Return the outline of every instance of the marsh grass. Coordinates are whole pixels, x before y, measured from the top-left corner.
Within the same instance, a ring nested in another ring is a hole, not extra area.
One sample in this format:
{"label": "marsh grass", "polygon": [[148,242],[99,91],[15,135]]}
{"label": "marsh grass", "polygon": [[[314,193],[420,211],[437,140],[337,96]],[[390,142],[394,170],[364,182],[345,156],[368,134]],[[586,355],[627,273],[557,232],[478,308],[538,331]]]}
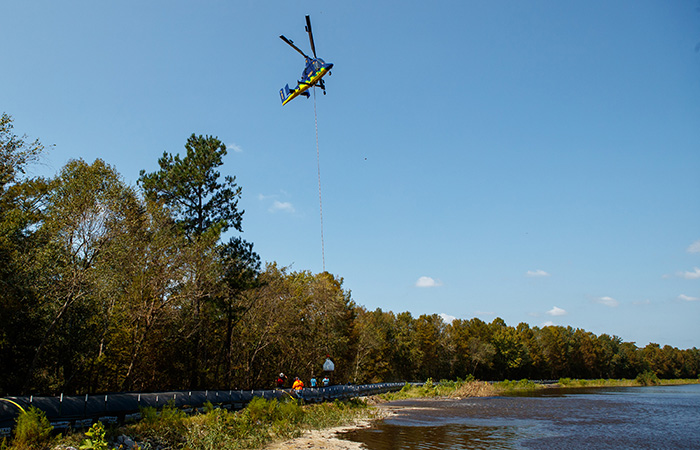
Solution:
{"label": "marsh grass", "polygon": [[585,380],[566,378],[562,378],[556,384],[544,385],[526,379],[520,380],[507,380],[490,383],[476,380],[470,376],[463,380],[459,379],[455,381],[442,380],[435,384],[430,378],[422,385],[408,383],[398,392],[382,394],[378,397],[384,401],[391,401],[418,398],[445,397],[455,398],[474,397],[484,397],[504,395],[510,395],[552,387],[582,388],[587,387],[623,387],[657,385],[674,385],[700,383],[699,379],[686,379],[666,380],[660,379],[652,372],[645,372],[633,380],[629,379],[607,379]]}
{"label": "marsh grass", "polygon": [[376,409],[370,407],[365,400],[359,399],[352,399],[342,402],[337,400],[332,403],[323,403],[314,406],[305,417],[305,425],[310,429],[323,429],[343,425],[358,419],[370,419],[378,417]]}
{"label": "marsh grass", "polygon": [[485,397],[501,395],[507,395],[510,393],[534,390],[543,387],[529,380],[511,381],[507,380],[500,382],[490,383],[476,380],[471,375],[464,380],[459,379],[455,381],[442,380],[435,384],[430,378],[423,385],[407,384],[399,391],[394,393],[390,393],[379,395],[384,400],[389,401],[416,398],[445,397],[455,398],[472,397]]}
{"label": "marsh grass", "polygon": [[455,381],[449,380],[442,380],[436,384],[429,378],[423,385],[411,384],[407,383],[400,391],[391,393],[382,394],[379,396],[382,400],[389,401],[416,398],[447,397],[455,398],[468,397],[484,397],[498,395],[498,390],[492,385],[488,383],[476,380],[471,376],[464,380],[459,379]]}
{"label": "marsh grass", "polygon": [[[445,388],[439,389],[438,386],[434,385],[431,379],[428,379],[423,385],[407,383],[404,385],[402,389],[396,392],[390,392],[381,394],[377,397],[384,401],[391,401],[415,398],[426,398],[439,396],[440,389],[444,392]],[[453,390],[453,388],[448,388],[446,389]]]}
{"label": "marsh grass", "polygon": [[576,388],[579,387],[583,388],[588,387],[627,387],[640,386],[640,383],[635,380],[629,379],[580,379],[562,378],[558,380],[557,386],[562,387]]}
{"label": "marsh grass", "polygon": [[573,388],[582,387],[625,387],[648,386],[656,385],[665,386],[677,385],[694,384],[700,383],[700,379],[659,379],[655,373],[651,371],[647,371],[639,374],[635,379],[592,379],[586,380],[566,378],[560,378],[556,386],[563,387],[569,387]]}
{"label": "marsh grass", "polygon": [[544,387],[543,386],[527,379],[523,379],[518,381],[512,380],[505,380],[501,382],[497,382],[492,385],[497,393],[498,394],[506,394],[514,392],[529,391],[533,391]]}
{"label": "marsh grass", "polygon": [[150,407],[141,409],[142,419],[135,424],[126,426],[126,434],[137,437],[140,440],[144,440],[156,446],[160,446],[172,444],[179,444],[184,442],[183,437],[187,430],[187,423],[190,418],[182,411],[174,407],[173,403],[169,403],[160,410]]}
{"label": "marsh grass", "polygon": [[463,383],[455,389],[455,391],[448,396],[453,398],[476,397],[488,397],[497,395],[496,389],[489,383],[475,380]]}

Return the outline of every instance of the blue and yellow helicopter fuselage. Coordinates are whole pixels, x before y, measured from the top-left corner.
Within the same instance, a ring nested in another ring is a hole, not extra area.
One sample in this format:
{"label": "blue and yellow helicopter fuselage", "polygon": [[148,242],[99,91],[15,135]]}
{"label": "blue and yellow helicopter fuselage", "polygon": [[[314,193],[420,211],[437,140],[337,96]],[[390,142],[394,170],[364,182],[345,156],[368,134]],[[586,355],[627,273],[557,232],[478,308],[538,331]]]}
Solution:
{"label": "blue and yellow helicopter fuselage", "polygon": [[296,88],[290,89],[288,83],[284,88],[280,89],[280,97],[283,105],[300,95],[309,96],[308,89],[318,84],[322,88],[324,88],[322,79],[333,67],[333,63],[326,63],[320,58],[307,58],[305,67],[300,81],[298,81]]}

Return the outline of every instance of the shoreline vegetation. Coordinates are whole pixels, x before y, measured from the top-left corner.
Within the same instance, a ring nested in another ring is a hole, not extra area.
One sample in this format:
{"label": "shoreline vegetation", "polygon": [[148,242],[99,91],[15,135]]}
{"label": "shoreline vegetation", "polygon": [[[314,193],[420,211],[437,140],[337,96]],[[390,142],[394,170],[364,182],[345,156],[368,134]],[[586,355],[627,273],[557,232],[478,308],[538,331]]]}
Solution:
{"label": "shoreline vegetation", "polygon": [[615,387],[666,386],[692,384],[700,384],[700,379],[659,379],[655,374],[644,372],[634,379],[580,379],[562,378],[555,382],[542,383],[525,379],[521,380],[506,380],[492,383],[473,379],[435,382],[429,380],[421,386],[407,384],[401,391],[383,394],[377,397],[386,402],[397,400],[440,397],[451,398],[504,396],[542,389],[563,388],[592,388]]}
{"label": "shoreline vegetation", "polygon": [[106,450],[110,449],[131,450],[162,449],[261,449],[272,450],[313,448],[320,445],[329,450],[358,449],[360,444],[339,440],[335,436],[338,432],[365,426],[394,414],[389,403],[397,400],[431,398],[456,399],[470,397],[507,396],[541,389],[564,388],[619,387],[696,384],[700,383],[700,379],[658,379],[654,373],[642,373],[635,379],[608,379],[586,380],[565,378],[545,384],[529,380],[490,382],[479,381],[469,377],[465,380],[435,382],[429,378],[425,383],[407,384],[399,391],[371,397],[317,404],[305,405],[295,400],[281,401],[256,398],[243,410],[234,412],[216,408],[209,403],[203,413],[190,416],[170,405],[160,410],[149,408],[142,410],[143,419],[139,422],[105,429],[100,421],[84,432],[72,432],[64,436],[55,434],[42,411],[32,408],[19,416],[12,440],[3,439],[0,443],[0,450],[22,450],[35,449],[58,450]]}
{"label": "shoreline vegetation", "polygon": [[261,449],[273,444],[294,439],[314,430],[328,430],[381,418],[381,409],[371,407],[366,398],[307,405],[296,400],[280,401],[256,397],[241,411],[230,411],[207,404],[204,413],[188,415],[172,406],[167,406],[159,410],[150,407],[142,410],[142,419],[136,423],[105,428],[100,421],[84,432],[74,431],[64,435],[55,435],[43,412],[33,407],[19,416],[12,440],[0,439],[0,450],[102,450],[117,449],[124,450],[187,449],[191,450],[218,449]]}

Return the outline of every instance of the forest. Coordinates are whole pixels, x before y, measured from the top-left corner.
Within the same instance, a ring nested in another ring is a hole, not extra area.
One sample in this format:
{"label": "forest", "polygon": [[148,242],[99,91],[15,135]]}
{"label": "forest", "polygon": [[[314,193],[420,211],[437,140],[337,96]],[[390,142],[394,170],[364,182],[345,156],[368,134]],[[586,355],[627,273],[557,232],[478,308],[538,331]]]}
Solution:
{"label": "forest", "polygon": [[262,264],[251,243],[241,237],[244,212],[238,204],[243,192],[234,177],[219,174],[227,148],[217,137],[191,134],[182,154],[164,152],[154,173],[141,172],[136,186],[127,185],[117,171],[104,161],[71,160],[52,178],[26,176],[26,171],[46,150],[40,141],[13,134],[13,118],[3,112],[0,127],[0,396],[7,395],[196,389],[270,388],[279,372],[304,378],[320,374],[327,355],[335,362],[334,384],[475,377],[482,380],[584,378],[631,378],[650,370],[662,378],[697,378],[700,373],[700,350],[650,344],[641,348],[618,337],[559,326],[507,325],[500,317],[488,323],[476,318],[445,323],[437,314],[414,317],[409,312],[371,311],[354,302],[340,275],[292,270],[272,262]]}

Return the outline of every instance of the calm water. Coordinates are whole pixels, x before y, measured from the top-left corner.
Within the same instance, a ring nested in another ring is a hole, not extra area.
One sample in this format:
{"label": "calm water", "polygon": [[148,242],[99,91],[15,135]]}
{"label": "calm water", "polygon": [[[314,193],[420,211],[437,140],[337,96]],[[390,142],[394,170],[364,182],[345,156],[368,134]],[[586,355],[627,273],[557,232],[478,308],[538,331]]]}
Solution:
{"label": "calm water", "polygon": [[426,449],[700,449],[700,385],[630,388],[578,389],[574,390],[548,389],[533,396],[474,398],[459,400],[409,400],[391,403],[401,407],[397,416],[378,423],[372,428],[343,433],[342,438],[363,443],[369,450]]}

